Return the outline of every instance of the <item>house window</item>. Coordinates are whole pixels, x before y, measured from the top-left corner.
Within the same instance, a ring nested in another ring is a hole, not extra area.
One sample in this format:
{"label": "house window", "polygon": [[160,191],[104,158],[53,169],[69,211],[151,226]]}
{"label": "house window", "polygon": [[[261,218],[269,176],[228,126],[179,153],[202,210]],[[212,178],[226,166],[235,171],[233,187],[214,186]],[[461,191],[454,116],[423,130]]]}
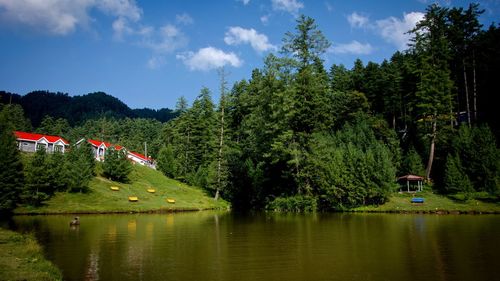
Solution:
{"label": "house window", "polygon": [[57,144],[54,148],[54,151],[57,152],[62,152],[62,146],[58,145]]}
{"label": "house window", "polygon": [[23,142],[22,145],[24,146],[28,146],[30,144],[26,142]]}
{"label": "house window", "polygon": [[39,150],[46,150],[46,145],[42,144],[37,144],[36,149]]}

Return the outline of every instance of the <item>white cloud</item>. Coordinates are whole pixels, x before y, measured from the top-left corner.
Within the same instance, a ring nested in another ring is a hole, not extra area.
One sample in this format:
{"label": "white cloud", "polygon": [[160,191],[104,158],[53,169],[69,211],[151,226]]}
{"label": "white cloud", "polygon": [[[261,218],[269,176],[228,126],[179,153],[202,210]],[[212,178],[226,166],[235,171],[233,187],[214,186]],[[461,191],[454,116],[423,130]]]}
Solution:
{"label": "white cloud", "polygon": [[391,17],[384,19],[376,21],[375,26],[378,33],[388,42],[395,45],[399,50],[403,50],[407,48],[411,35],[407,32],[415,27],[418,22],[424,18],[424,14],[419,12],[412,12],[407,14],[405,13],[402,20],[394,17]]}
{"label": "white cloud", "polygon": [[[133,21],[137,21],[141,18],[142,14],[142,10],[136,5],[134,0],[96,0],[95,4],[97,8],[113,16],[123,17],[129,19]],[[89,0],[81,0],[79,1],[73,1],[76,2],[94,2]],[[67,2],[73,2],[71,1],[64,1]],[[50,0],[46,2],[51,2]]]}
{"label": "white cloud", "polygon": [[331,48],[330,47],[330,52],[334,53],[335,54],[347,54],[366,55],[372,53],[373,49],[373,48],[369,43],[363,44],[355,40],[351,42],[346,44],[333,44]]}
{"label": "white cloud", "polygon": [[295,0],[271,0],[273,9],[279,11],[284,11],[292,14],[293,15],[297,15],[299,10],[303,8],[304,8],[304,4],[302,2]]}
{"label": "white cloud", "polygon": [[251,45],[253,49],[259,52],[267,51],[272,50],[276,50],[276,46],[269,43],[267,36],[263,34],[259,34],[255,29],[245,29],[241,27],[238,26],[234,27],[230,27],[229,30],[225,34],[224,40],[226,44],[230,45],[249,44]]}
{"label": "white cloud", "polygon": [[186,13],[182,13],[184,14],[180,14],[176,15],[176,22],[181,24],[188,25],[193,24],[194,22],[193,18],[188,14]]}
{"label": "white cloud", "polygon": [[264,15],[260,17],[260,22],[261,20],[262,24],[267,25],[269,23],[270,15],[271,14],[266,14],[268,15]]}
{"label": "white cloud", "polygon": [[170,53],[178,49],[186,46],[188,42],[188,38],[175,26],[170,24],[168,24],[156,30],[147,33],[142,36],[141,46],[151,49],[157,53]]}
{"label": "white cloud", "polygon": [[73,1],[61,0],[0,0],[0,21],[15,25],[26,26],[42,32],[57,35],[66,35],[74,31],[79,26],[85,28],[92,19],[89,13],[90,10],[95,9],[110,16],[133,21],[138,21],[142,15],[142,10],[137,6],[133,0],[77,0]]}
{"label": "white cloud", "polygon": [[369,22],[369,18],[360,14],[356,13],[358,12],[354,12],[348,16],[347,19],[349,23],[352,28],[361,28],[366,27]]}
{"label": "white cloud", "polygon": [[222,67],[226,65],[230,65],[234,67],[240,67],[243,62],[237,55],[232,52],[227,53],[219,49],[211,47],[208,47],[200,49],[196,53],[192,52],[187,52],[177,55],[176,57],[184,62],[185,65],[191,70],[199,70],[206,71],[217,68]]}
{"label": "white cloud", "polygon": [[147,63],[147,67],[151,69],[157,69],[164,65],[166,62],[166,60],[164,56],[152,56],[148,61]]}
{"label": "white cloud", "polygon": [[237,0],[243,3],[245,5],[246,5],[251,1],[249,0]]}

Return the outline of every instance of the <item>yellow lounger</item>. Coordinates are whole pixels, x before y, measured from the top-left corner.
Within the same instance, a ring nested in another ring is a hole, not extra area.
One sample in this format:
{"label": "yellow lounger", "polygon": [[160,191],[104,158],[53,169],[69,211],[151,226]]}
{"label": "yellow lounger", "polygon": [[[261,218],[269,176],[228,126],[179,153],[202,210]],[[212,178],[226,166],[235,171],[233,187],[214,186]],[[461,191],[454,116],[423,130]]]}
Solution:
{"label": "yellow lounger", "polygon": [[116,186],[111,186],[110,189],[114,191],[119,191],[120,188]]}
{"label": "yellow lounger", "polygon": [[147,192],[151,193],[155,193],[156,191],[156,190],[152,188],[148,188],[150,189],[147,189]]}
{"label": "yellow lounger", "polygon": [[134,196],[129,196],[128,199],[130,202],[137,202],[138,201],[138,197]]}
{"label": "yellow lounger", "polygon": [[175,203],[175,199],[171,198],[168,198],[165,200],[169,203]]}

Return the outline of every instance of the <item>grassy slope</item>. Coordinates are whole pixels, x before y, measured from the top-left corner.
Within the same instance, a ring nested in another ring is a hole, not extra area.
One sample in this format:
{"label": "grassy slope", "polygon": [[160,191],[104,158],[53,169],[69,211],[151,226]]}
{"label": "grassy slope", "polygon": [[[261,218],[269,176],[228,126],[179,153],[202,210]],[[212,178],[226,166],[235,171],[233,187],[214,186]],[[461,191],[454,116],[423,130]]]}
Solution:
{"label": "grassy slope", "polygon": [[[32,213],[95,213],[120,212],[176,211],[187,210],[221,209],[228,209],[228,203],[222,200],[215,201],[201,190],[197,188],[191,187],[174,180],[168,178],[159,172],[136,164],[129,177],[132,180],[127,184],[117,183],[101,177],[96,177],[90,184],[90,192],[85,194],[75,193],[58,193],[53,197],[43,206],[38,208],[30,207],[20,207],[15,210],[15,214]],[[139,202],[128,202],[128,196],[138,196]],[[164,199],[171,198],[175,199],[175,204],[167,203]],[[116,186],[120,187],[120,191],[111,191],[110,186]],[[147,188],[152,188],[156,189],[156,193],[148,193]]]}
{"label": "grassy slope", "polygon": [[471,200],[464,202],[455,201],[441,195],[435,194],[430,191],[425,191],[416,194],[415,197],[423,197],[426,201],[422,204],[413,204],[409,202],[414,195],[403,193],[404,194],[395,193],[391,196],[389,202],[379,206],[363,206],[355,209],[352,211],[381,212],[449,212],[454,213],[458,212],[465,213],[471,212],[478,213],[500,213],[500,203],[487,203],[476,200]]}
{"label": "grassy slope", "polygon": [[32,235],[24,235],[8,230],[0,228],[0,280],[37,280],[41,281],[48,280],[62,280],[61,272],[50,262],[46,260],[43,256],[41,248]]}

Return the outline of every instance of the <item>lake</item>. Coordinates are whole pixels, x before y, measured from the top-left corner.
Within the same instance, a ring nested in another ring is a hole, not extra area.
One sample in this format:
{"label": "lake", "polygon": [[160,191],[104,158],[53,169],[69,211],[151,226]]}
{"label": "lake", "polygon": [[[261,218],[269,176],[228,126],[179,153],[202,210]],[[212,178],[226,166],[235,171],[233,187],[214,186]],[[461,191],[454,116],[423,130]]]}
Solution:
{"label": "lake", "polygon": [[280,214],[268,213],[242,214],[206,211],[202,212],[163,214],[88,215],[80,215],[81,226],[71,228],[69,224],[73,216],[16,216],[11,223],[11,228],[21,232],[33,232],[45,249],[46,257],[53,262],[62,270],[65,280],[148,280],[288,280],[496,280],[500,280],[500,216],[494,215],[355,214],[349,213],[317,214]]}

